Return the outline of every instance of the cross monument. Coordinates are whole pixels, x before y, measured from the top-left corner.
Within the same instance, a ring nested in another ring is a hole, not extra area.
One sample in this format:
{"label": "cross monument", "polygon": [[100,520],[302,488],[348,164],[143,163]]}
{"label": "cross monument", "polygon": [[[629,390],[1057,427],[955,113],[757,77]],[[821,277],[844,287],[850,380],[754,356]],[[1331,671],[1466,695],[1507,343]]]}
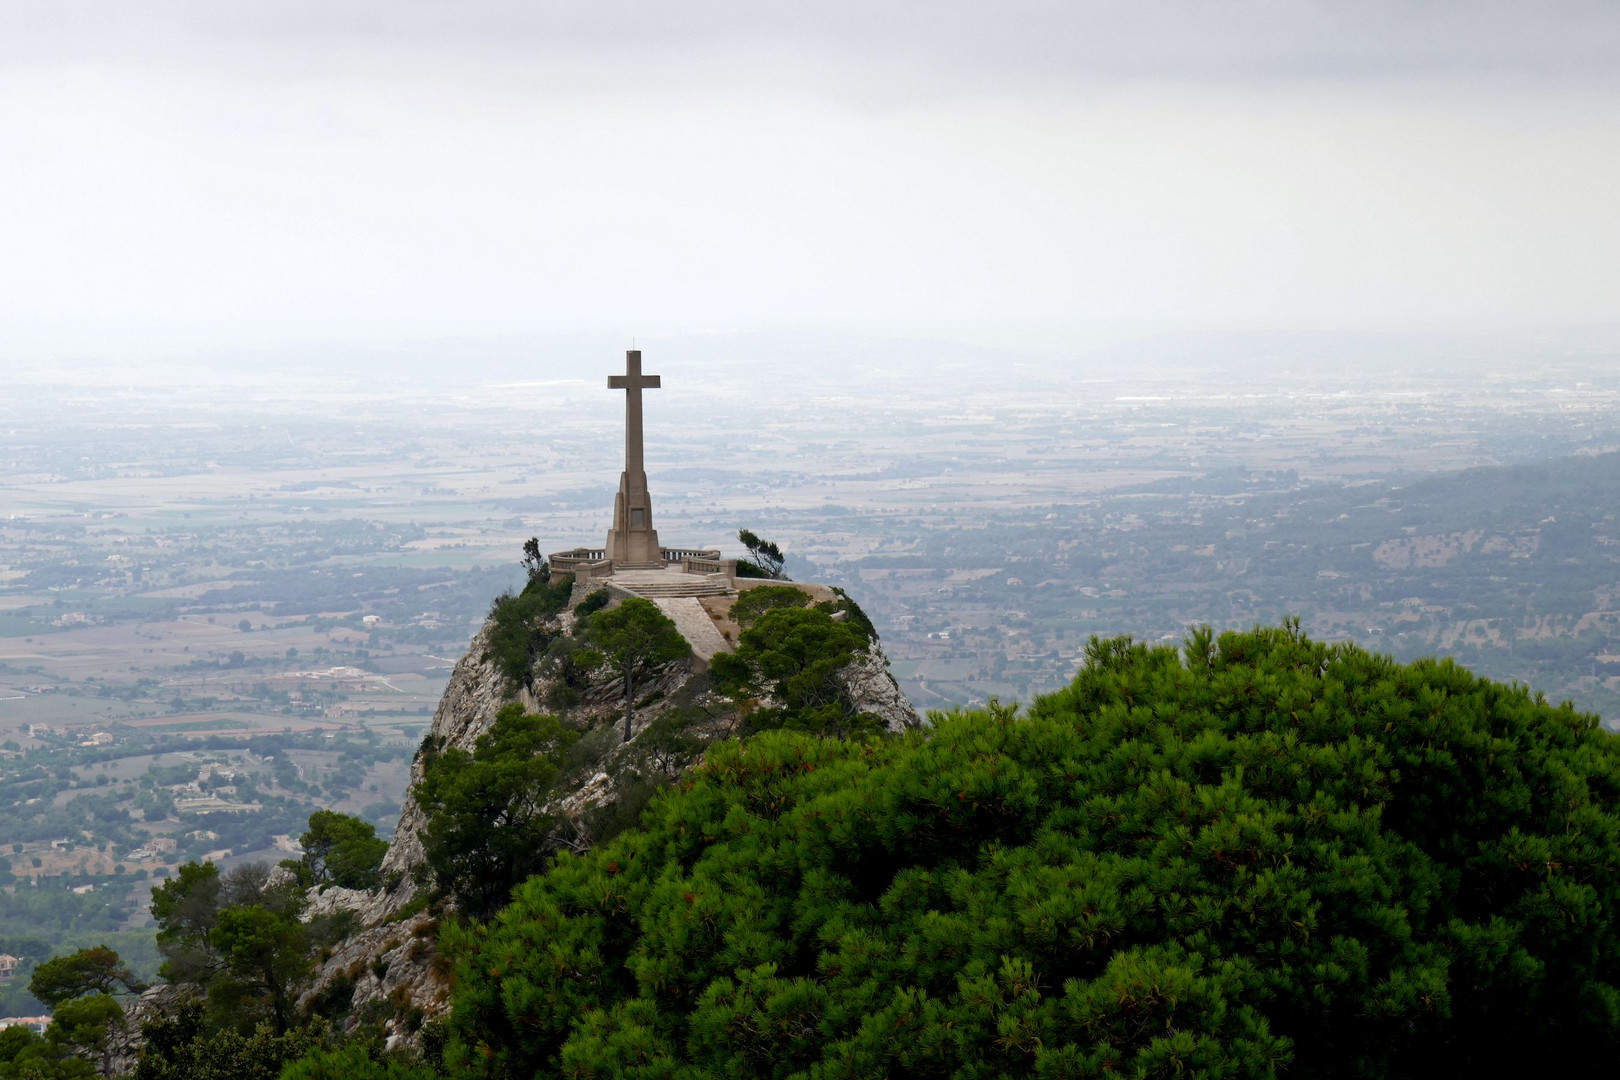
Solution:
{"label": "cross monument", "polygon": [[606,557],[622,568],[663,567],[663,558],[657,534],[653,528],[643,453],[642,390],[661,387],[660,375],[642,375],[640,350],[628,350],[625,375],[608,377],[608,388],[627,390],[626,407],[625,466],[616,500],[613,525],[608,533],[605,548]]}

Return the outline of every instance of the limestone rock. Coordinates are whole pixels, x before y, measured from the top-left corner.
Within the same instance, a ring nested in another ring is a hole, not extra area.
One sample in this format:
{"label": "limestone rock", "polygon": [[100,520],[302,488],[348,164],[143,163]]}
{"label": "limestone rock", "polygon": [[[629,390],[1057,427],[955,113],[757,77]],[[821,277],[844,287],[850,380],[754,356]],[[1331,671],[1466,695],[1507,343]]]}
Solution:
{"label": "limestone rock", "polygon": [[407,918],[372,926],[346,939],[323,964],[312,986],[300,999],[300,1007],[308,1008],[324,998],[344,1007],[342,1026],[349,1027],[372,1018],[381,1021],[390,1041],[412,1041],[423,1024],[448,1012],[450,987],[446,965],[439,959],[435,944],[437,921],[425,912]]}
{"label": "limestone rock", "polygon": [[193,995],[190,987],[161,983],[144,990],[134,1001],[126,1006],[123,1026],[113,1030],[108,1061],[108,1075],[116,1077],[126,1075],[133,1071],[144,1041],[141,1028],[144,1022],[166,1015],[172,1015],[180,1003]]}
{"label": "limestone rock", "polygon": [[[466,653],[455,666],[427,735],[441,750],[453,747],[471,751],[478,737],[489,730],[499,709],[509,700],[502,677],[486,657],[487,626],[473,638]],[[392,841],[381,868],[385,879],[398,881],[389,894],[388,914],[409,902],[415,891],[408,885],[412,869],[423,861],[423,849],[417,834],[428,824],[408,789]],[[411,768],[410,783],[413,787],[422,777],[423,761],[419,753]]]}
{"label": "limestone rock", "polygon": [[[425,912],[403,915],[419,891],[414,873],[425,859],[418,833],[429,824],[412,795],[407,791],[392,841],[381,866],[386,886],[371,892],[330,887],[320,892],[311,889],[307,917],[347,910],[356,912],[364,929],[345,940],[323,963],[302,1002],[333,1001],[353,991],[340,1024],[349,1029],[369,1019],[381,1020],[389,1032],[390,1045],[415,1042],[422,1023],[448,1011],[449,987],[446,965],[436,957],[435,919]],[[457,663],[426,738],[438,747],[472,750],[479,736],[489,731],[500,708],[512,699],[499,672],[485,657],[488,626],[473,638],[465,655]],[[859,710],[877,715],[893,733],[928,724],[900,689],[876,640],[868,653],[860,654],[839,674]],[[559,846],[582,851],[590,839],[579,823],[590,809],[615,799],[612,770],[605,764],[579,775],[553,804],[572,827],[551,838]],[[637,736],[693,676],[694,666],[682,660],[645,679],[638,689],[659,703],[636,711],[631,730]],[[621,723],[622,684],[606,672],[585,691],[582,703],[569,714],[586,723]],[[705,738],[727,738],[735,727],[719,723],[703,733]],[[422,778],[423,762],[419,754],[409,773],[412,786]],[[573,615],[564,612],[553,630],[573,630]],[[516,699],[537,712],[542,706],[525,690]],[[711,692],[696,698],[699,704],[720,705]],[[576,588],[575,601],[589,591]]]}
{"label": "limestone rock", "polygon": [[888,731],[896,733],[925,726],[928,722],[903,693],[888,668],[888,660],[875,640],[869,651],[857,655],[839,674],[859,712],[874,714],[882,719]]}

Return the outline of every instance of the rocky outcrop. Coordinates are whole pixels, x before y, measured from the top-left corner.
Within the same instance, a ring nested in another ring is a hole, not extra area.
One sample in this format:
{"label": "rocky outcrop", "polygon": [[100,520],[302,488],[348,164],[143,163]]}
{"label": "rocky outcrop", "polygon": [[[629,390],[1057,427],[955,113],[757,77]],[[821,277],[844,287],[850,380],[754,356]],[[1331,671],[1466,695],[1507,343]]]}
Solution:
{"label": "rocky outcrop", "polygon": [[[441,749],[458,748],[471,751],[478,737],[490,729],[500,708],[512,699],[499,672],[486,657],[487,626],[474,636],[465,655],[456,663],[425,740]],[[369,894],[372,899],[355,904],[368,926],[392,916],[414,898],[416,890],[411,872],[423,862],[423,849],[418,834],[427,827],[427,820],[408,789],[382,871],[387,887],[381,895]],[[419,752],[410,769],[411,788],[422,779],[423,759]],[[519,694],[531,708],[536,704],[524,691]],[[349,892],[329,889],[326,895]]]}
{"label": "rocky outcrop", "polygon": [[[407,792],[391,845],[382,864],[385,887],[372,893],[331,887],[310,896],[309,916],[353,910],[362,928],[326,958],[302,1001],[306,1007],[321,1003],[348,1028],[370,1020],[382,1021],[392,1042],[416,1040],[422,1024],[448,1011],[450,987],[448,966],[438,957],[435,945],[436,920],[422,908],[417,871],[425,859],[418,833],[429,825],[413,796]],[[501,707],[514,699],[497,668],[485,658],[488,626],[475,636],[453,672],[425,740],[438,749],[473,749],[478,737],[490,729]],[[860,654],[839,674],[857,709],[880,717],[888,730],[899,733],[928,723],[901,691],[876,640],[868,653]],[[581,822],[593,808],[611,802],[616,796],[610,767],[587,769],[558,794],[556,808],[567,821]],[[637,686],[646,705],[635,712],[631,731],[637,735],[680,695],[696,671],[684,661],[665,669]],[[570,716],[587,725],[618,721],[623,684],[606,675],[592,684]],[[589,843],[588,832],[578,826],[566,836],[555,838],[560,845],[578,850]],[[735,730],[735,722],[720,721],[705,728],[703,738],[723,738]],[[724,703],[709,691],[686,696],[712,708]],[[515,696],[526,708],[542,708],[527,688]],[[421,753],[410,769],[412,786],[421,779],[424,762]],[[572,630],[572,615],[565,611],[552,630]],[[542,697],[548,689],[542,677],[534,688]],[[575,603],[590,590],[575,590]]]}
{"label": "rocky outcrop", "polygon": [[194,994],[189,987],[165,983],[161,983],[147,988],[134,1001],[125,1004],[123,1022],[112,1028],[105,1063],[105,1075],[114,1077],[125,1076],[133,1071],[143,1044],[142,1024],[148,1021],[174,1014],[182,1002]]}
{"label": "rocky outcrop", "polygon": [[314,985],[301,999],[303,1008],[321,1006],[328,1014],[336,1013],[345,1029],[371,1020],[382,1024],[390,1047],[415,1040],[423,1024],[448,1013],[450,985],[445,963],[436,948],[437,920],[424,911],[407,917],[369,927],[345,939],[323,964]]}
{"label": "rocky outcrop", "polygon": [[867,652],[859,654],[838,673],[857,711],[878,716],[890,732],[897,733],[927,725],[927,721],[904,694],[889,670],[888,660],[875,640]]}

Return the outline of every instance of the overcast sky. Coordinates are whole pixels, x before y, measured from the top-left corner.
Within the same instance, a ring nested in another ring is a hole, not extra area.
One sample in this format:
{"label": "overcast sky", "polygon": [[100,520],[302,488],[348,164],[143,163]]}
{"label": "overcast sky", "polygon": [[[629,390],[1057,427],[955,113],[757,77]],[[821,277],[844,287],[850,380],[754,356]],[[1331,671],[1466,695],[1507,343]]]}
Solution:
{"label": "overcast sky", "polygon": [[194,3],[0,1],[0,358],[493,335],[814,327],[948,336],[1113,324],[1485,328],[1620,322],[1620,4],[1609,2],[1070,2],[765,3],[200,0]]}

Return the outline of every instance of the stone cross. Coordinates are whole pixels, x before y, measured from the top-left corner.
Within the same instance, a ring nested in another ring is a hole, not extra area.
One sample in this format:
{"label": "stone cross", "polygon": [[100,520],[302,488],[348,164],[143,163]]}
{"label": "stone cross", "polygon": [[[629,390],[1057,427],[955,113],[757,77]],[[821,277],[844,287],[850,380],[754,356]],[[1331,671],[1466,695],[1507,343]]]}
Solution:
{"label": "stone cross", "polygon": [[662,567],[663,559],[656,532],[652,526],[650,502],[644,468],[642,390],[661,387],[660,375],[642,375],[640,350],[628,350],[625,375],[609,376],[608,388],[626,390],[625,465],[615,506],[614,523],[607,536],[606,555],[619,567]]}

